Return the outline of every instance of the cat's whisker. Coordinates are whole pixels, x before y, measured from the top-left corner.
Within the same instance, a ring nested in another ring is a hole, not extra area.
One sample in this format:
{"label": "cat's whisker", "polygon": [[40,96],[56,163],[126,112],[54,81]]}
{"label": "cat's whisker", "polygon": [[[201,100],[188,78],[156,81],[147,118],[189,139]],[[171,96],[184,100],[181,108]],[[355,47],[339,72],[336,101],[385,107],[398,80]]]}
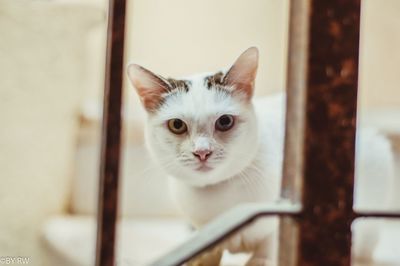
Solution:
{"label": "cat's whisker", "polygon": [[154,165],[147,168],[137,175],[138,177],[136,181],[137,183],[137,185],[144,186],[150,186],[155,182],[159,183],[159,180],[167,176],[167,174],[162,171],[159,167],[159,166]]}
{"label": "cat's whisker", "polygon": [[138,181],[141,181],[137,184],[140,185],[144,187],[152,187],[155,182],[159,183],[158,182],[160,177],[157,175],[150,175],[152,176],[146,178],[142,178]]}
{"label": "cat's whisker", "polygon": [[[160,175],[168,175],[162,172],[160,168],[160,167],[156,165],[152,165],[146,168],[138,174],[137,173],[138,178],[137,181],[139,185],[149,186],[152,183],[158,181],[158,180],[160,177]],[[154,171],[154,173],[150,174],[152,171]]]}
{"label": "cat's whisker", "polygon": [[150,171],[155,170],[158,168],[156,165],[153,165],[149,166],[144,169],[140,172],[139,171],[138,176],[142,176],[148,174]]}
{"label": "cat's whisker", "polygon": [[239,179],[242,183],[244,187],[244,190],[250,193],[253,193],[253,189],[251,187],[249,179],[245,174],[241,174],[243,175],[240,175]]}
{"label": "cat's whisker", "polygon": [[256,193],[256,187],[258,186],[253,186],[254,180],[255,179],[253,179],[246,174],[248,173],[243,172],[241,174],[240,172],[239,179],[244,183],[245,187],[245,190],[252,194],[255,193]]}

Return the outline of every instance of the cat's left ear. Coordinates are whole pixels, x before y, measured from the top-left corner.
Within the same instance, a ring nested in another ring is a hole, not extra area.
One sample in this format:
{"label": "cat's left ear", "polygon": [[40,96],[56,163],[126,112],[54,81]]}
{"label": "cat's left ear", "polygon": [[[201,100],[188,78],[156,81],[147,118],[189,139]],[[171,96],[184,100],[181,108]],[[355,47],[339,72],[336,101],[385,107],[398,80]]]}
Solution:
{"label": "cat's left ear", "polygon": [[232,88],[234,92],[238,92],[241,94],[245,95],[247,100],[250,100],[253,94],[258,64],[259,53],[257,47],[251,47],[242,53],[229,70],[226,75],[224,79],[224,84],[227,86]]}

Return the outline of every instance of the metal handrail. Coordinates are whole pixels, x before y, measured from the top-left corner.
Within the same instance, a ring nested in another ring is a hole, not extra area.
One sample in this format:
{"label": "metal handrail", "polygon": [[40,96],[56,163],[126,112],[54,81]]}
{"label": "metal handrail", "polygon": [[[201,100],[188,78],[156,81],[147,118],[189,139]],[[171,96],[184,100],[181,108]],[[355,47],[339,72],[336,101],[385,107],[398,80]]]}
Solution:
{"label": "metal handrail", "polygon": [[300,214],[301,210],[301,205],[286,203],[273,204],[251,203],[239,205],[223,214],[208,224],[192,237],[184,243],[169,253],[149,265],[155,266],[171,266],[180,265],[193,258],[209,248],[213,246],[225,238],[228,237],[260,217],[275,216],[294,216]]}

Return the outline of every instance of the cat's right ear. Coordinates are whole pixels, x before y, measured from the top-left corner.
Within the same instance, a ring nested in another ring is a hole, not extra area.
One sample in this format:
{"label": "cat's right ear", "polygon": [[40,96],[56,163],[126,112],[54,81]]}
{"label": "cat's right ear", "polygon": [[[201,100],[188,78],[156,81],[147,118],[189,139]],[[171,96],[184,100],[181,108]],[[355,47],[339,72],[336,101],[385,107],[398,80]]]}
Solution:
{"label": "cat's right ear", "polygon": [[129,64],[128,67],[128,76],[131,83],[135,88],[138,94],[143,105],[147,111],[151,113],[155,111],[159,106],[163,99],[163,95],[169,91],[169,85],[160,77],[150,71],[139,65],[135,64]]}

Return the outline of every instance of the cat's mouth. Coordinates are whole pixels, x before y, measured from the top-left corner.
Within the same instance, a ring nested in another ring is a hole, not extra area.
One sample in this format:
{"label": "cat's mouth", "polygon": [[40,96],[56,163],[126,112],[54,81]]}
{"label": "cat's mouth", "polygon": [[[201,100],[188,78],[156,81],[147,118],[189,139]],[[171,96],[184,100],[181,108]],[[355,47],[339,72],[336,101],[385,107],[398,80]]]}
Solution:
{"label": "cat's mouth", "polygon": [[203,163],[203,165],[202,163],[199,167],[195,168],[196,171],[203,172],[207,172],[213,169],[214,168],[210,167],[207,165]]}

